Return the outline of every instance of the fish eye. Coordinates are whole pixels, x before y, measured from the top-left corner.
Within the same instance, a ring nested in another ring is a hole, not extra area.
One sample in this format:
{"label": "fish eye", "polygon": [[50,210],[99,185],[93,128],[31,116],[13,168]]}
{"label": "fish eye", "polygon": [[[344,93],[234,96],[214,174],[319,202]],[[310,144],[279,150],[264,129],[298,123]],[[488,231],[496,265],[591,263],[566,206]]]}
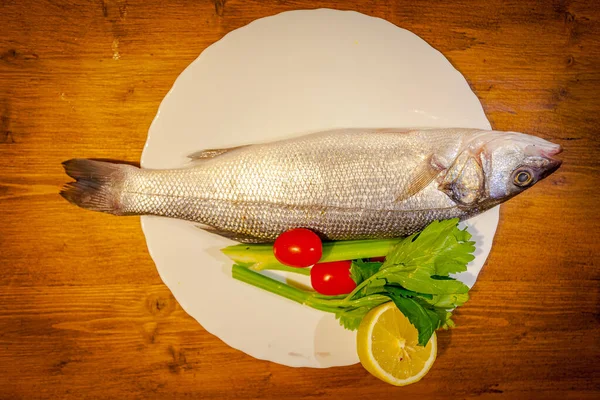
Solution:
{"label": "fish eye", "polygon": [[516,173],[514,180],[514,184],[518,186],[523,187],[527,186],[531,184],[533,180],[533,176],[532,175],[529,171],[521,170]]}

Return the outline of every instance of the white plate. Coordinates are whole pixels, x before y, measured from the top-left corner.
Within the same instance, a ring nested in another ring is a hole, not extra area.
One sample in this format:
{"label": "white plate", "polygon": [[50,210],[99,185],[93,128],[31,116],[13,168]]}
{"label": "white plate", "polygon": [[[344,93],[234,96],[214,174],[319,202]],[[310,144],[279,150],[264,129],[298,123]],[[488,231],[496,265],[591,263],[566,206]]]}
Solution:
{"label": "white plate", "polygon": [[[188,154],[204,148],[218,148],[288,137],[314,131],[344,127],[405,127],[410,126],[491,128],[480,104],[461,74],[454,69],[444,56],[411,32],[399,28],[384,20],[353,12],[320,9],[288,12],[258,20],[229,34],[208,48],[181,74],[164,100],[151,127],[141,163],[144,168],[167,168],[184,165]],[[206,329],[229,345],[254,357],[294,367],[328,367],[358,363],[355,347],[355,333],[342,329],[332,315],[310,309],[231,279],[231,263],[218,250],[232,242],[196,229],[191,223],[155,217],[142,217],[142,223],[149,250],[161,277],[184,309]],[[498,208],[468,222],[478,242],[477,256],[461,279],[472,286],[488,255],[498,221]]]}

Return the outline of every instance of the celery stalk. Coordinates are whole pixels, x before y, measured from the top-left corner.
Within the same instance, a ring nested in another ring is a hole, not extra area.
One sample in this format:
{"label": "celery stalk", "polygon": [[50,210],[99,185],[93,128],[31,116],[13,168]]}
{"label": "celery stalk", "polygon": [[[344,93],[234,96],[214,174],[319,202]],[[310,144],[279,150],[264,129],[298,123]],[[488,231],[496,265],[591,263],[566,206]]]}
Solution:
{"label": "celery stalk", "polygon": [[[386,256],[392,247],[399,243],[403,239],[397,238],[392,239],[382,239],[323,242],[323,254],[320,262],[328,262],[359,259]],[[273,244],[239,244],[224,248],[221,251],[236,263],[246,266],[255,271],[268,270],[266,269],[284,270],[290,272],[302,273],[306,275],[310,274],[309,269],[301,269],[295,268],[291,269],[278,262],[273,253]]]}
{"label": "celery stalk", "polygon": [[327,300],[318,299],[314,297],[309,293],[258,273],[251,270],[246,267],[237,264],[232,266],[232,276],[233,278],[262,289],[286,298],[322,311],[333,312],[339,311],[338,306],[327,306]]}
{"label": "celery stalk", "polygon": [[302,304],[322,311],[336,313],[343,311],[344,309],[365,306],[371,307],[375,304],[381,304],[390,300],[387,297],[377,294],[366,296],[359,299],[353,300],[349,298],[341,298],[337,296],[328,296],[329,298],[318,294],[305,291],[275,280],[252,270],[242,265],[235,264],[232,268],[232,277],[238,280]]}

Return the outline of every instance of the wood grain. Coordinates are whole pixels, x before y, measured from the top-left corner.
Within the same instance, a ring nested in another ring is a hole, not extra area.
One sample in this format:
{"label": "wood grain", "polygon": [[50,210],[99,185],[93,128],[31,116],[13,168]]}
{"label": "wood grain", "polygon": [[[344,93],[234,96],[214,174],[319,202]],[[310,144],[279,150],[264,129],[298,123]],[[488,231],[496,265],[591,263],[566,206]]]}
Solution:
{"label": "wood grain", "polygon": [[[243,398],[386,398],[394,396],[450,398],[579,399],[600,398],[600,321],[598,189],[600,182],[600,97],[600,3],[592,1],[340,1],[288,1],[22,0],[0,0],[0,320],[0,398]],[[414,32],[442,52],[465,77],[479,98],[495,129],[529,132],[562,144],[565,150],[563,168],[536,187],[504,205],[493,250],[468,303],[456,314],[457,329],[440,335],[440,353],[432,371],[419,383],[405,388],[391,387],[372,377],[359,366],[321,370],[289,368],[253,359],[223,344],[186,315],[160,279],[147,252],[138,218],[117,218],[76,209],[59,198],[57,191],[65,180],[60,163],[72,157],[96,157],[138,161],[156,108],[180,72],[204,49],[225,34],[256,19],[288,10],[321,7],[355,10],[384,19]]]}

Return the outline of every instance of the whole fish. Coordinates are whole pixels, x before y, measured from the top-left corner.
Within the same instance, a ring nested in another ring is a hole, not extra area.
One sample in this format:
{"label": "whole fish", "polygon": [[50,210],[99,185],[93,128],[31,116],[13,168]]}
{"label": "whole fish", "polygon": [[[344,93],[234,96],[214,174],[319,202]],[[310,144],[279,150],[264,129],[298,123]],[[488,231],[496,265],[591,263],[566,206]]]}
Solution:
{"label": "whole fish", "polygon": [[517,195],[555,171],[562,162],[552,157],[561,152],[561,147],[543,139],[522,133],[453,128],[449,129],[347,129],[322,132],[270,143],[249,145],[226,149],[205,150],[192,155],[190,164],[180,169],[154,170],[84,159],[74,159],[63,163],[67,174],[77,180],[64,186],[61,196],[83,208],[119,215],[156,215],[194,221],[204,229],[241,242],[272,242],[284,231],[298,226],[312,229],[328,241],[406,236],[420,230],[432,221],[458,217],[462,220],[475,216]]}

